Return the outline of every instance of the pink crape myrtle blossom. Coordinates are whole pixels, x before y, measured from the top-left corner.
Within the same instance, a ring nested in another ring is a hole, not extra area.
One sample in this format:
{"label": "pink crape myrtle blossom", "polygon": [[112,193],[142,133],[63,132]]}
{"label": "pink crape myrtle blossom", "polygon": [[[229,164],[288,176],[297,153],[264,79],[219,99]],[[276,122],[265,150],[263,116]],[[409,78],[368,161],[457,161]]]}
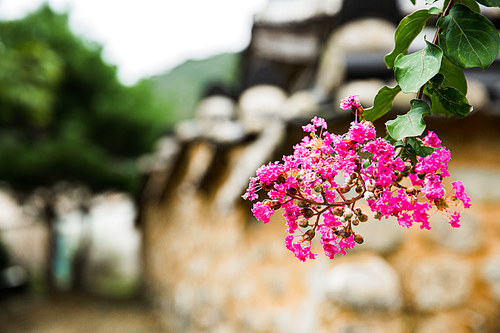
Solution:
{"label": "pink crape myrtle blossom", "polygon": [[[421,229],[432,229],[428,218],[438,211],[447,217],[452,228],[459,227],[461,211],[470,207],[470,200],[462,183],[458,181],[451,183],[453,188],[447,196],[443,181],[449,176],[448,165],[451,155],[434,132],[430,132],[420,141],[422,145],[432,148],[426,156],[409,157],[400,153],[390,141],[377,137],[373,123],[364,120],[360,114],[361,120],[352,122],[348,132],[343,135],[328,133],[325,119],[315,117],[303,129],[307,134],[293,149],[293,154],[283,157],[282,161],[261,166],[256,172],[256,177],[252,177],[243,199],[254,201],[259,199],[257,192],[264,191],[268,198],[256,202],[251,210],[258,220],[268,223],[276,210],[282,209],[288,235],[285,239],[285,246],[301,261],[317,257],[310,249],[314,238],[318,236],[326,256],[332,259],[338,254],[344,255],[357,244],[363,243],[363,237],[356,232],[356,226],[368,221],[369,217],[358,205],[359,200],[364,200],[375,219],[394,217],[399,225],[408,228],[417,223]],[[351,95],[341,103],[341,107],[363,112],[356,95]],[[456,210],[450,206],[462,208]]]}
{"label": "pink crape myrtle blossom", "polygon": [[270,222],[270,217],[274,214],[274,210],[268,205],[261,202],[256,202],[258,203],[255,203],[252,209],[252,212],[257,219],[262,221],[262,222],[266,223]]}
{"label": "pink crape myrtle blossom", "polygon": [[246,192],[242,197],[244,198],[242,199],[253,201],[257,199],[258,199],[258,195],[256,193],[257,189],[256,188],[256,184],[259,179],[256,177],[252,177],[250,180],[249,186]]}
{"label": "pink crape myrtle blossom", "polygon": [[441,148],[442,146],[442,142],[441,141],[433,131],[429,131],[428,134],[422,141],[426,144],[431,147],[437,148]]}
{"label": "pink crape myrtle blossom", "polygon": [[460,223],[459,225],[461,214],[455,211],[449,216],[451,217],[449,222],[450,224],[453,228],[457,228],[460,227]]}
{"label": "pink crape myrtle blossom", "polygon": [[465,192],[465,189],[461,181],[456,181],[451,183],[456,192],[454,196],[455,198],[463,203],[464,207],[465,208],[469,208],[471,207],[470,200],[471,200]]}
{"label": "pink crape myrtle blossom", "polygon": [[348,136],[353,140],[359,143],[362,143],[368,140],[374,139],[376,135],[376,131],[373,124],[367,121],[363,121],[359,123],[352,123],[350,128],[348,132]]}
{"label": "pink crape myrtle blossom", "polygon": [[285,245],[287,249],[294,253],[294,254],[299,260],[303,262],[307,259],[315,259],[317,255],[311,252],[311,246],[302,246],[302,242],[297,242],[293,243],[294,237],[295,236],[289,235],[285,238]]}
{"label": "pink crape myrtle blossom", "polygon": [[361,105],[358,99],[359,97],[358,93],[353,95],[350,95],[346,98],[341,101],[340,106],[342,109],[347,110],[355,111],[355,110],[360,108],[362,106]]}
{"label": "pink crape myrtle blossom", "polygon": [[267,184],[273,183],[282,173],[284,167],[276,162],[274,163],[270,163],[266,166],[263,166],[258,169],[257,169],[256,173],[259,180],[264,183]]}

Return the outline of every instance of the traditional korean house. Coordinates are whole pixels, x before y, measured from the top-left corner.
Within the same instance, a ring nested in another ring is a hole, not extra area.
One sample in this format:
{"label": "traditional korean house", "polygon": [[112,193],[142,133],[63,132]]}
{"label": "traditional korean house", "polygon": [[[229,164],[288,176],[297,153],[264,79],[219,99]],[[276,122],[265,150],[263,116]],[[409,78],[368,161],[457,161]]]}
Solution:
{"label": "traditional korean house", "polygon": [[[328,260],[318,243],[312,248],[319,258],[301,263],[284,247],[285,227],[283,218],[277,213],[266,226],[252,216],[249,203],[241,199],[249,180],[259,166],[291,153],[291,147],[304,136],[301,128],[314,114],[326,117],[331,132],[344,133],[354,117],[338,108],[339,99],[356,92],[367,107],[382,84],[391,84],[392,73],[385,68],[382,55],[391,50],[394,28],[404,13],[397,1],[337,1],[276,1],[256,17],[252,40],[243,58],[245,89],[236,101],[221,95],[207,97],[199,103],[195,119],[179,124],[175,133],[162,141],[143,193],[138,221],[143,237],[143,272],[145,292],[165,324],[173,332],[467,332],[500,332],[500,163],[499,70],[497,62],[480,75],[474,70],[466,72],[470,79],[469,100],[475,110],[464,119],[427,117],[428,129],[436,132],[452,152],[451,180],[462,180],[472,200],[472,208],[463,215],[461,228],[453,229],[439,213],[432,217],[431,230],[400,227],[395,220],[370,220],[357,228],[366,240],[345,256]],[[385,136],[384,121],[407,109],[412,96],[401,95],[395,102],[394,111],[375,123],[380,136]]]}

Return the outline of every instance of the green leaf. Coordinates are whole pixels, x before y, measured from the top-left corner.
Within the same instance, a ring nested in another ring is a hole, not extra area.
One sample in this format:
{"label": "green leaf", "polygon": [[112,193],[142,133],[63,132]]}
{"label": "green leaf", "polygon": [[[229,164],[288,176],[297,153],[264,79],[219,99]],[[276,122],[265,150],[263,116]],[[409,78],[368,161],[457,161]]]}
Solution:
{"label": "green leaf", "polygon": [[465,95],[467,92],[467,82],[464,74],[462,69],[451,62],[445,57],[443,57],[441,65],[440,73],[444,75],[444,82],[441,84],[444,86],[454,87],[455,88]]}
{"label": "green leaf", "polygon": [[380,89],[375,97],[373,106],[363,111],[363,114],[366,120],[374,122],[373,121],[379,118],[389,111],[392,107],[393,101],[396,96],[401,90],[398,84],[394,87],[390,88],[392,87],[385,86]]}
{"label": "green leaf", "polygon": [[416,4],[416,0],[410,0],[414,6]]}
{"label": "green leaf", "polygon": [[404,147],[406,144],[401,140],[397,141],[392,145],[396,148],[400,147]]}
{"label": "green leaf", "polygon": [[444,78],[442,74],[438,74],[435,78],[431,79],[427,86],[427,90],[431,98],[431,110],[433,114],[440,115],[444,115],[449,117],[453,115],[464,117],[472,111],[472,107],[468,103],[466,96],[459,90],[453,87],[442,86]]}
{"label": "green leaf", "polygon": [[443,74],[439,73],[429,80],[429,82],[428,86],[430,86],[436,88],[440,88],[443,84],[445,77]]}
{"label": "green leaf", "polygon": [[480,13],[480,8],[476,0],[460,0],[455,3],[455,4],[459,3],[464,5],[468,7],[473,11],[476,13]]}
{"label": "green leaf", "polygon": [[406,139],[407,147],[409,146],[411,147],[413,151],[411,152],[418,156],[424,157],[430,155],[434,152],[435,148],[430,147],[426,146],[419,140],[413,137],[410,137]]}
{"label": "green leaf", "polygon": [[500,0],[477,0],[477,2],[478,2],[485,6],[490,7],[500,7]]}
{"label": "green leaf", "polygon": [[[475,12],[478,13],[480,13],[480,8],[476,1],[477,0],[455,0],[454,3],[455,4],[461,4],[465,5]],[[446,7],[447,7],[450,0],[445,0],[443,4],[443,12]]]}
{"label": "green leaf", "polygon": [[441,87],[445,79],[444,74],[439,73],[429,81],[426,85],[424,91],[426,95],[430,98],[431,102],[431,113],[437,115],[443,115],[449,117],[453,116],[453,114],[445,109],[443,107],[439,102],[437,94],[433,94],[435,90]]}
{"label": "green leaf", "polygon": [[[473,11],[477,13],[480,13],[480,8],[476,1],[477,0],[455,0],[454,4],[461,4],[466,6]],[[449,0],[446,0],[443,5],[443,9],[444,7],[445,9],[449,2]]]}
{"label": "green leaf", "polygon": [[445,109],[440,103],[437,94],[430,94],[429,92],[428,96],[429,95],[431,103],[431,110],[432,114],[440,116],[444,116],[449,117],[453,116],[453,114]]}
{"label": "green leaf", "polygon": [[426,48],[418,52],[416,52],[406,56],[400,54],[395,61],[395,78],[404,93],[416,92],[430,79],[440,71],[443,52],[440,47],[426,41]]}
{"label": "green leaf", "polygon": [[423,116],[430,114],[430,109],[428,105],[423,101],[419,99],[413,99],[411,102],[411,108],[409,112],[405,115],[399,115],[396,119],[392,120],[386,122],[387,131],[392,138],[397,141],[402,139],[408,137],[418,136],[422,134],[426,126],[423,120]]}
{"label": "green leaf", "polygon": [[426,0],[426,5],[431,5],[439,0]]}
{"label": "green leaf", "polygon": [[487,18],[480,14],[475,13],[466,6],[458,4],[453,6],[448,15],[440,18],[436,25],[443,30],[439,36],[439,44],[442,48],[446,57],[456,65],[462,68],[481,67],[484,71],[496,58],[500,48],[500,38],[495,27]]}
{"label": "green leaf", "polygon": [[393,51],[384,58],[386,64],[388,68],[393,68],[396,57],[400,54],[406,54],[410,45],[423,29],[428,19],[440,13],[440,9],[433,7],[428,10],[422,9],[415,12],[403,18],[396,29],[394,37],[395,47]]}
{"label": "green leaf", "polygon": [[445,87],[437,90],[433,95],[437,95],[437,99],[444,109],[457,116],[464,117],[472,111],[472,106],[468,102],[466,96],[459,91],[453,87]]}

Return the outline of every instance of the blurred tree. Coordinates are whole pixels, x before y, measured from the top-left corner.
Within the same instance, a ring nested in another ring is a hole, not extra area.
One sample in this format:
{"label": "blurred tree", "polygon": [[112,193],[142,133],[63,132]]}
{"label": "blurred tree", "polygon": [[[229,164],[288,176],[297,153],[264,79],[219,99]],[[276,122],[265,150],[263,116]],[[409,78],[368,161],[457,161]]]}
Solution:
{"label": "blurred tree", "polygon": [[117,79],[116,68],[103,62],[99,46],[75,36],[69,28],[67,15],[55,13],[45,5],[36,12],[21,20],[0,23],[0,179],[9,182],[15,189],[30,190],[39,186],[51,186],[60,179],[80,181],[97,190],[113,188],[133,192],[137,187],[139,179],[133,158],[151,149],[154,142],[169,124],[169,106],[159,104],[153,99],[147,82],[142,82],[132,87],[123,86]]}
{"label": "blurred tree", "polygon": [[[171,123],[171,108],[152,96],[149,82],[145,81],[131,87],[124,86],[118,81],[116,68],[102,61],[101,46],[75,36],[69,27],[67,14],[55,14],[48,5],[43,5],[39,10],[21,20],[0,22],[0,180],[6,182],[18,191],[30,192],[37,187],[51,188],[54,184],[61,180],[85,184],[95,191],[114,188],[134,193],[138,188],[140,178],[134,159],[139,155],[151,150],[154,142]],[[50,230],[54,216],[52,195],[48,195],[46,213]]]}

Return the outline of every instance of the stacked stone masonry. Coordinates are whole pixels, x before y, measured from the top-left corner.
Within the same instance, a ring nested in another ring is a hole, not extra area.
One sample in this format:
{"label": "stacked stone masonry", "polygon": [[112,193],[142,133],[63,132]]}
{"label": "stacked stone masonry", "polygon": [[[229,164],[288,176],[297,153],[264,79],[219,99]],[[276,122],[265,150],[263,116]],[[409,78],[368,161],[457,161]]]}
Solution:
{"label": "stacked stone masonry", "polygon": [[[495,186],[500,180],[500,139],[493,134],[500,125],[500,119],[478,113],[465,120],[437,120],[429,122],[429,127],[439,133],[444,143],[454,154],[450,164],[452,178],[462,180],[472,196],[473,207],[463,215],[462,228],[452,229],[438,212],[432,218],[432,230],[420,230],[418,226],[407,229],[400,226],[393,220],[371,220],[358,226],[358,230],[365,238],[365,242],[347,255],[330,260],[322,255],[320,246],[313,247],[319,258],[302,264],[284,247],[285,225],[281,216],[275,215],[269,224],[263,225],[251,216],[249,205],[242,200],[231,185],[242,188],[233,175],[235,166],[241,171],[243,158],[261,163],[286,153],[286,145],[275,145],[274,153],[255,149],[254,145],[259,145],[259,137],[230,145],[217,145],[205,140],[184,142],[170,177],[158,198],[143,204],[140,223],[143,233],[144,278],[147,291],[165,324],[174,332],[472,332],[499,332],[500,325],[500,187]],[[287,131],[274,131],[285,142],[299,137],[300,127],[283,125]],[[344,132],[348,125],[348,120],[330,126],[337,133]],[[237,194],[239,198],[220,201],[220,191]],[[219,169],[210,167],[218,157],[226,165]]]}

